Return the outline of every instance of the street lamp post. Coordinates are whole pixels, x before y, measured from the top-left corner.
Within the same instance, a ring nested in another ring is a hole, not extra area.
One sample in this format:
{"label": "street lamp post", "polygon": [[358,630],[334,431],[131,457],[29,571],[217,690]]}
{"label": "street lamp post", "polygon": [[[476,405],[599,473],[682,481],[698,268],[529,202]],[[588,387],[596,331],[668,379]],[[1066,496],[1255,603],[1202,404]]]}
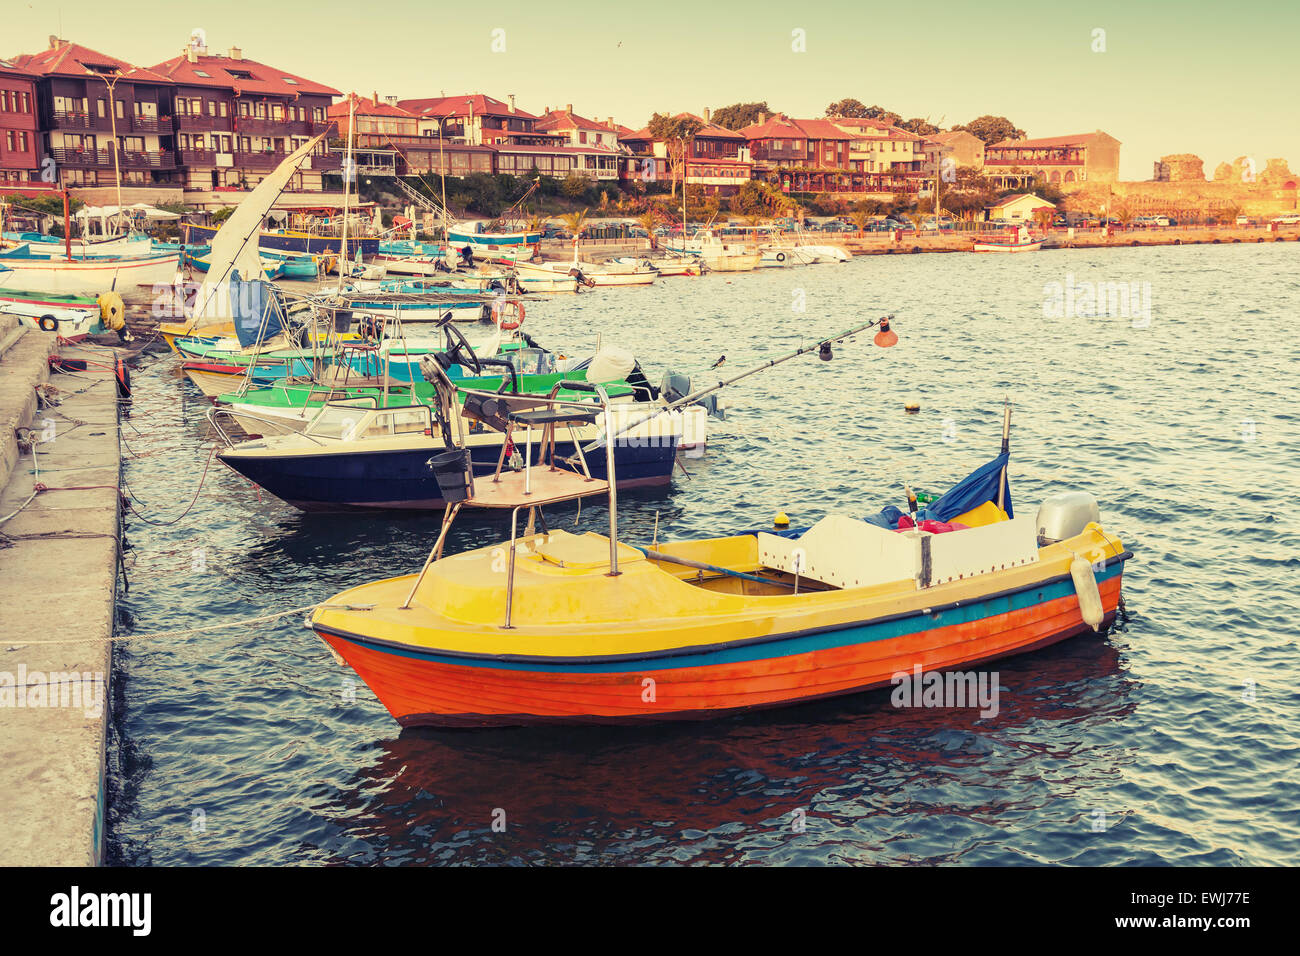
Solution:
{"label": "street lamp post", "polygon": [[114,76],[111,80],[107,77],[101,75],[100,78],[105,82],[109,95],[109,102],[108,106],[111,124],[113,154],[116,183],[117,207],[117,215],[120,219],[124,214],[122,199],[122,191],[118,142],[116,128],[116,112],[115,85],[120,77]]}

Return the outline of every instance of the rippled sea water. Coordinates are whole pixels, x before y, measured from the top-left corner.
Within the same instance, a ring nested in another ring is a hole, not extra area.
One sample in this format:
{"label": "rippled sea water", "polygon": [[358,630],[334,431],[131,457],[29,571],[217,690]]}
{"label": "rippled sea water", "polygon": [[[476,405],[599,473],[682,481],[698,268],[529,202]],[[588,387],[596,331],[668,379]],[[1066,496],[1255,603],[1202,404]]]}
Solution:
{"label": "rippled sea water", "polygon": [[[807,356],[727,390],[728,420],[712,423],[710,448],[666,489],[620,495],[620,531],[630,540],[649,540],[657,512],[661,538],[700,536],[768,524],[779,509],[801,524],[832,510],[861,515],[901,500],[901,485],[940,490],[998,452],[1002,397],[1013,400],[1012,498],[1026,514],[1048,493],[1083,488],[1100,499],[1104,522],[1137,553],[1124,570],[1128,621],[1104,637],[1083,637],[996,665],[1003,690],[1000,714],[984,720],[973,710],[894,710],[887,690],[715,722],[646,727],[403,732],[365,687],[336,665],[297,614],[263,626],[121,643],[116,658],[109,859],[120,864],[470,863],[1293,864],[1300,862],[1300,719],[1296,635],[1300,611],[1300,425],[1295,404],[1299,243],[1048,252],[1006,257],[967,254],[866,257],[845,264],[688,279],[533,302],[527,326],[547,346],[589,351],[598,338],[633,349],[653,377],[671,367],[705,378],[718,355],[735,371],[867,318],[893,312],[900,345],[876,351],[865,337],[842,346],[831,364]],[[418,570],[437,529],[437,515],[306,515],[262,494],[215,461],[192,511],[171,527],[129,520],[129,589],[119,595],[119,634],[145,634],[255,616],[309,604],[362,581]],[[158,522],[176,517],[190,501],[208,459],[204,400],[169,355],[148,355],[136,373],[125,476],[142,512]],[[1043,305],[1051,283],[1149,282],[1151,317],[1046,318]],[[461,519],[450,548],[478,546],[508,534],[499,518]],[[602,508],[585,504],[582,524],[600,530]],[[920,399],[920,414],[903,414],[908,397]]]}

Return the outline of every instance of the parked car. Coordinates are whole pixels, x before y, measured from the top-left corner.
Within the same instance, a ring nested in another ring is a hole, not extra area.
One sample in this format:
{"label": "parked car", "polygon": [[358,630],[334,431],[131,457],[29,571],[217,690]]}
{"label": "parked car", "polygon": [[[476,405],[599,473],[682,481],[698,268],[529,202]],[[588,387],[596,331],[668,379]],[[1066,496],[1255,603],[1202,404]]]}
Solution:
{"label": "parked car", "polygon": [[1290,212],[1274,217],[1270,220],[1272,223],[1289,225],[1296,224],[1300,224],[1300,212]]}

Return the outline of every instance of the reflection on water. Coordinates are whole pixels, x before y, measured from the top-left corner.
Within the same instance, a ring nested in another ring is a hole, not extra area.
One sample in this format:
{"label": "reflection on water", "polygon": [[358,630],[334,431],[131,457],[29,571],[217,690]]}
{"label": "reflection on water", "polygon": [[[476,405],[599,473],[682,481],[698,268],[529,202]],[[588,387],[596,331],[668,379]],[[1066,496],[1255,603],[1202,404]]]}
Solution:
{"label": "reflection on water", "polygon": [[[887,354],[858,341],[836,348],[836,361],[797,360],[728,391],[728,420],[714,423],[708,456],[688,461],[671,488],[620,494],[620,532],[629,539],[688,537],[766,525],[779,509],[801,524],[831,510],[864,513],[901,498],[902,485],[938,490],[997,452],[1002,396],[1015,400],[1012,490],[1023,512],[1051,491],[1083,487],[1101,499],[1104,519],[1138,555],[1125,569],[1129,623],[1103,638],[1086,637],[999,664],[1001,711],[892,708],[888,690],[719,721],[646,727],[402,732],[373,697],[293,616],[267,625],[121,645],[117,659],[110,815],[111,859],[123,863],[931,863],[1295,863],[1297,731],[1295,479],[1300,433],[1289,387],[1299,350],[1287,331],[1295,295],[1294,244],[1229,249],[1192,247],[1019,255],[871,257],[850,264],[659,282],[656,286],[533,302],[527,323],[544,343],[579,350],[601,340],[634,349],[653,375],[672,367],[712,381],[708,366],[724,352],[731,372],[862,319],[893,311],[901,343]],[[215,464],[194,511],[172,527],[129,523],[131,589],[120,596],[121,633],[151,633],[307,605],[361,581],[416,570],[436,533],[439,515],[301,515]],[[171,357],[154,357],[137,372],[125,475],[145,514],[169,519],[185,509],[206,459],[204,400],[176,375]],[[1151,282],[1152,327],[1138,330],[1125,320],[1043,318],[1044,287],[1074,280]],[[472,515],[457,523],[451,551],[502,538],[502,517]],[[603,505],[583,504],[582,526],[602,528]],[[578,509],[556,509],[552,525],[570,526]],[[909,397],[921,400],[920,415],[901,413]]]}

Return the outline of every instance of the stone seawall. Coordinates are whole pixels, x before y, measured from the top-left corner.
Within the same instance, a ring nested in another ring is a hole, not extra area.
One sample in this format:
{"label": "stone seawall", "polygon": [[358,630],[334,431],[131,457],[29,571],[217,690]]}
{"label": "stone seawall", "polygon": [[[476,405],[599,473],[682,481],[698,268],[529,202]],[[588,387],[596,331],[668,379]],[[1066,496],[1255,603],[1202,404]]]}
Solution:
{"label": "stone seawall", "polygon": [[[30,329],[0,359],[0,437],[5,443],[5,466],[0,493],[0,610],[4,623],[4,642],[0,650],[0,762],[5,767],[0,798],[0,865],[94,866],[103,860],[106,740],[109,719],[113,628],[120,535],[118,394],[112,373],[102,368],[51,377],[47,360],[56,345],[54,335]],[[61,347],[62,356],[112,364],[111,349]],[[46,407],[37,409],[37,387]]]}

